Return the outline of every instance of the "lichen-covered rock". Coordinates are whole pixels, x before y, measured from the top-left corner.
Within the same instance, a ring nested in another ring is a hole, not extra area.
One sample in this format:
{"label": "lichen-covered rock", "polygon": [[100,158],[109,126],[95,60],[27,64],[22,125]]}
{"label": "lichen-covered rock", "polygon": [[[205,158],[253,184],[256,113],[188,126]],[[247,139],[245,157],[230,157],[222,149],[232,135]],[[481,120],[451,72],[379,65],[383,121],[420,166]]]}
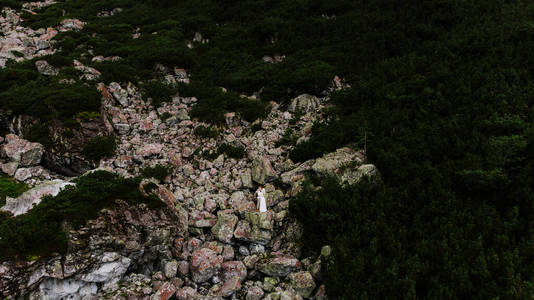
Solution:
{"label": "lichen-covered rock", "polygon": [[219,292],[220,296],[227,297],[231,295],[237,291],[241,289],[241,281],[239,277],[238,276],[234,276],[229,279],[225,281],[221,288]]}
{"label": "lichen-covered rock", "polygon": [[299,260],[293,257],[289,256],[278,256],[273,258],[267,259],[263,262],[256,264],[256,268],[261,272],[267,275],[272,276],[286,276],[290,273],[296,271],[300,268],[300,264]]}
{"label": "lichen-covered rock", "polygon": [[354,162],[358,163],[362,162],[358,159],[356,151],[346,147],[338,149],[334,152],[326,154],[322,157],[315,160],[315,162],[312,166],[312,170],[319,175],[324,176],[331,176],[336,175],[340,172],[340,168]]}
{"label": "lichen-covered rock", "polygon": [[251,227],[256,227],[260,229],[271,230],[273,229],[273,226],[272,211],[264,212],[266,213],[248,211],[250,212],[245,212],[245,219],[250,223]]}
{"label": "lichen-covered rock", "polygon": [[378,175],[378,171],[375,165],[371,164],[365,164],[355,168],[350,168],[346,170],[341,174],[340,178],[340,182],[343,184],[352,185],[358,182],[361,178],[365,176],[371,178],[372,178]]}
{"label": "lichen-covered rock", "polygon": [[228,280],[235,276],[239,277],[241,281],[245,280],[247,276],[247,269],[243,263],[242,261],[227,261],[222,264],[221,267],[223,280]]}
{"label": "lichen-covered rock", "polygon": [[233,211],[219,211],[217,215],[217,222],[211,229],[212,232],[219,241],[226,243],[230,243],[234,233],[234,229],[238,221],[238,217],[231,212]]}
{"label": "lichen-covered rock", "polygon": [[164,273],[167,278],[171,278],[175,277],[178,271],[178,263],[176,260],[173,260],[166,262],[163,269]]}
{"label": "lichen-covered rock", "polygon": [[319,106],[320,103],[318,98],[312,95],[304,94],[303,94],[293,99],[292,99],[288,107],[288,111],[293,112],[301,111],[302,112],[308,112],[316,110]]}
{"label": "lichen-covered rock", "polygon": [[259,300],[263,297],[264,293],[262,289],[260,287],[256,286],[252,286],[252,287],[248,289],[245,298],[247,300]]}
{"label": "lichen-covered rock", "polygon": [[214,251],[210,249],[206,248],[202,248],[194,251],[191,260],[190,265],[190,269],[193,281],[200,283],[205,282],[215,275],[223,262],[223,258]]}
{"label": "lichen-covered rock", "polygon": [[250,223],[244,220],[240,220],[238,223],[234,232],[234,236],[236,239],[245,241],[264,245],[268,244],[272,237],[271,231],[262,229],[257,226],[251,226]]}
{"label": "lichen-covered rock", "polygon": [[198,294],[196,290],[191,287],[187,286],[177,290],[175,295],[178,300],[185,300],[196,299]]}
{"label": "lichen-covered rock", "polygon": [[305,271],[300,272],[292,273],[288,276],[291,285],[296,292],[303,297],[306,298],[310,296],[314,290],[316,286],[315,282],[312,276],[309,272]]}
{"label": "lichen-covered rock", "polygon": [[175,295],[176,289],[176,288],[173,284],[169,282],[165,282],[157,291],[157,292],[150,297],[150,300],[167,300]]}
{"label": "lichen-covered rock", "polygon": [[252,177],[252,180],[260,184],[264,184],[270,180],[274,179],[277,174],[272,165],[270,160],[266,157],[258,157],[253,161],[251,173]]}
{"label": "lichen-covered rock", "polygon": [[38,72],[43,75],[47,76],[51,76],[58,75],[59,71],[45,60],[39,60],[35,62],[35,66],[36,66]]}

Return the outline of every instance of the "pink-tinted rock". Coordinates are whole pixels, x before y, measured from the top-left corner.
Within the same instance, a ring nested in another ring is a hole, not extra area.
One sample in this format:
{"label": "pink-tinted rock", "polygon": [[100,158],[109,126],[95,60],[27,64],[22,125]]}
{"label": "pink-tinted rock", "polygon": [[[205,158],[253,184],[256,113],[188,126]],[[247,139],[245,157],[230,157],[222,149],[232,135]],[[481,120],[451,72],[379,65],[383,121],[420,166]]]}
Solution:
{"label": "pink-tinted rock", "polygon": [[8,134],[6,137],[6,143],[3,147],[3,151],[5,154],[11,161],[18,162],[20,166],[31,166],[39,164],[44,151],[44,147],[38,143],[33,143],[26,140],[22,139],[17,136],[13,134]]}
{"label": "pink-tinted rock", "polygon": [[219,294],[224,297],[227,297],[231,295],[237,291],[241,289],[241,281],[238,276],[235,276],[225,281],[223,285],[219,291]]}
{"label": "pink-tinted rock", "polygon": [[2,172],[6,173],[7,175],[12,176],[14,175],[18,167],[18,163],[16,162],[11,162],[7,163],[4,163],[0,164],[0,168]]}
{"label": "pink-tinted rock", "polygon": [[223,261],[222,256],[217,255],[216,251],[206,248],[202,248],[194,251],[191,259],[190,268],[191,273],[193,281],[200,283],[208,281],[212,277],[216,274],[221,265]]}
{"label": "pink-tinted rock", "polygon": [[176,291],[176,287],[172,284],[170,282],[166,282],[162,284],[162,285],[157,291],[154,295],[151,296],[151,300],[166,300],[170,298],[174,295]]}
{"label": "pink-tinted rock", "polygon": [[189,272],[189,263],[186,261],[179,261],[178,264],[178,273],[183,276],[186,276]]}
{"label": "pink-tinted rock", "polygon": [[247,269],[243,263],[244,262],[238,261],[226,261],[228,262],[224,262],[221,266],[223,275],[223,278],[225,281],[230,279],[235,276],[239,277],[241,281],[245,280],[247,275]]}
{"label": "pink-tinted rock", "polygon": [[231,260],[235,257],[235,253],[233,247],[229,245],[226,245],[223,250],[223,251],[222,255],[224,260],[227,261]]}
{"label": "pink-tinted rock", "polygon": [[153,144],[147,144],[145,145],[137,151],[137,154],[142,156],[144,157],[148,157],[154,155],[160,155],[163,149],[163,145],[161,144],[155,143]]}
{"label": "pink-tinted rock", "polygon": [[263,297],[264,293],[264,292],[261,287],[255,286],[253,286],[247,290],[247,293],[245,299],[248,300],[259,300]]}
{"label": "pink-tinted rock", "polygon": [[312,293],[316,286],[316,285],[312,276],[309,272],[305,271],[300,272],[292,273],[288,276],[291,285],[296,292],[301,296],[305,298],[309,297]]}
{"label": "pink-tinted rock", "polygon": [[191,287],[187,286],[177,290],[175,295],[178,300],[186,300],[195,299],[197,295],[197,291]]}

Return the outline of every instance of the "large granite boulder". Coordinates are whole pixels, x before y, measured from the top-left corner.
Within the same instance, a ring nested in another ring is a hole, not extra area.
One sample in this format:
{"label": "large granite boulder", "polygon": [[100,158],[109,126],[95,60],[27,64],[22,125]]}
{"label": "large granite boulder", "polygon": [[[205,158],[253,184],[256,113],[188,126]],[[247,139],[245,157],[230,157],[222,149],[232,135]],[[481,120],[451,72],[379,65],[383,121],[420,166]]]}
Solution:
{"label": "large granite boulder", "polygon": [[198,283],[202,283],[207,281],[211,279],[217,272],[221,265],[223,261],[222,256],[218,255],[214,250],[207,248],[202,248],[194,251],[191,259],[190,268],[191,273],[193,281]]}
{"label": "large granite boulder", "polygon": [[25,167],[38,165],[41,161],[42,156],[44,151],[44,147],[38,143],[33,143],[19,137],[13,134],[8,134],[6,137],[6,143],[3,147],[3,151],[6,156],[13,162],[17,162],[19,166]]}
{"label": "large granite boulder", "polygon": [[308,112],[316,110],[319,106],[320,103],[318,98],[312,95],[307,94],[303,94],[291,100],[290,105],[289,103],[288,110],[291,112],[295,112],[299,111],[304,112]]}
{"label": "large granite boulder", "polygon": [[281,256],[283,255],[272,258],[269,258],[262,262],[256,264],[257,269],[261,272],[269,276],[286,276],[292,272],[296,271],[300,268],[300,264],[299,260],[293,257],[289,256]]}
{"label": "large granite boulder", "polygon": [[352,149],[345,147],[338,149],[334,152],[326,154],[322,157],[315,160],[315,162],[312,166],[312,170],[317,174],[321,176],[333,176],[339,174],[341,170],[341,168],[347,166],[352,163],[361,163],[361,160],[357,157],[357,153]]}
{"label": "large granite boulder", "polygon": [[267,157],[259,157],[254,160],[251,173],[252,177],[252,180],[259,184],[264,184],[269,181],[275,178],[276,174],[277,175],[270,161]]}
{"label": "large granite boulder", "polygon": [[305,271],[300,272],[292,273],[288,276],[291,285],[296,292],[302,297],[307,298],[311,295],[314,290],[316,286],[315,282],[312,276],[309,272]]}
{"label": "large granite boulder", "polygon": [[212,232],[219,241],[226,243],[230,243],[234,233],[234,229],[238,221],[238,217],[230,210],[223,211],[219,211],[217,214],[217,222],[211,229]]}

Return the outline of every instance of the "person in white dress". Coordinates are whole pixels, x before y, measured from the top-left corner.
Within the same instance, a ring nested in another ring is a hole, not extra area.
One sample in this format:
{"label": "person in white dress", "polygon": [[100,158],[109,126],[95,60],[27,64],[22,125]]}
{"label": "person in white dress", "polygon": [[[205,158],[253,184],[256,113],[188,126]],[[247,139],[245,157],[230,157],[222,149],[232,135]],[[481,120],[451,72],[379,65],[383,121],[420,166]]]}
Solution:
{"label": "person in white dress", "polygon": [[265,189],[261,186],[260,185],[255,193],[255,194],[257,198],[257,209],[261,212],[266,212],[267,210],[265,195]]}

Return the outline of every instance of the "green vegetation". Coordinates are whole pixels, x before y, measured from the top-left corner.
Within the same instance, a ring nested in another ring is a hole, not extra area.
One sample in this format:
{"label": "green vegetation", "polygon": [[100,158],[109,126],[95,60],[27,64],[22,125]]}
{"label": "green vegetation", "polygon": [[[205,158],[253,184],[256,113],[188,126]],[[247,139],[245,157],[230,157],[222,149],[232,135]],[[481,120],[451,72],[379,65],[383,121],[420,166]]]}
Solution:
{"label": "green vegetation", "polygon": [[[290,156],[295,162],[314,158],[348,144],[367,149],[368,160],[378,166],[384,182],[372,184],[367,182],[346,189],[326,180],[319,191],[307,189],[291,204],[291,212],[304,223],[307,251],[317,251],[322,244],[332,244],[335,258],[327,267],[327,293],[331,298],[394,299],[528,299],[534,292],[534,225],[531,217],[534,213],[534,138],[533,117],[534,47],[532,18],[534,5],[527,1],[474,0],[430,1],[267,0],[223,1],[204,0],[166,1],[99,0],[95,1],[72,0],[58,3],[33,16],[27,15],[28,22],[33,28],[56,24],[63,18],[80,18],[89,23],[82,31],[61,33],[56,38],[63,57],[74,58],[91,49],[95,55],[119,55],[122,61],[93,63],[88,56],[80,61],[103,72],[102,81],[148,81],[162,76],[154,69],[155,63],[186,68],[191,76],[191,85],[177,84],[178,95],[198,97],[191,116],[210,122],[222,123],[226,112],[235,111],[251,122],[265,115],[266,100],[285,101],[302,93],[318,94],[326,88],[335,73],[348,81],[353,89],[332,94],[333,109],[330,116],[313,126],[311,140],[295,147]],[[25,112],[43,119],[71,117],[82,111],[95,111],[100,103],[95,88],[82,84],[62,85],[37,73],[31,61],[0,69],[0,105],[17,113]],[[167,102],[171,94],[165,86],[147,86],[144,94]],[[111,18],[97,18],[98,11],[122,7],[124,11]],[[210,42],[194,44],[192,49],[186,47],[197,31]],[[275,64],[263,62],[262,56],[285,55],[285,60]],[[261,91],[261,101],[241,98],[240,93],[250,94]],[[65,65],[61,58],[49,57],[54,65]],[[76,78],[76,72],[67,68],[62,74]],[[141,35],[137,40],[130,37],[137,27]],[[219,153],[242,153],[229,149],[217,149]]]}
{"label": "green vegetation", "polygon": [[66,223],[73,228],[77,228],[85,224],[87,220],[96,218],[102,208],[112,206],[115,199],[121,199],[131,204],[146,203],[153,208],[163,205],[161,201],[154,197],[148,198],[143,196],[138,189],[141,178],[122,178],[114,174],[103,171],[97,171],[81,177],[76,180],[76,186],[68,186],[55,197],[47,196],[43,198],[41,203],[25,214],[11,218],[0,218],[0,261],[17,258],[22,259],[33,256],[43,257],[55,252],[65,252],[67,244],[63,224]]}
{"label": "green vegetation", "polygon": [[246,153],[245,149],[243,147],[239,146],[234,146],[225,143],[220,145],[217,150],[217,156],[222,154],[226,154],[227,157],[231,158],[240,159],[244,157],[245,157]]}
{"label": "green vegetation", "polygon": [[327,268],[327,292],[329,297],[351,299],[525,299],[534,294],[533,226],[531,217],[534,212],[534,138],[532,104],[532,85],[534,74],[530,65],[533,40],[526,38],[532,31],[531,18],[534,8],[530,3],[494,1],[440,1],[414,2],[355,1],[352,20],[359,25],[354,27],[352,52],[346,55],[359,57],[346,65],[353,70],[350,82],[352,89],[337,93],[332,98],[335,108],[325,122],[314,126],[311,139],[295,148],[290,157],[297,162],[317,157],[349,143],[367,148],[368,160],[378,166],[384,184],[371,185],[367,183],[344,189],[333,183],[322,182],[323,190],[306,191],[293,202],[291,210],[305,225],[306,244],[310,252],[327,243],[333,246],[335,259]]}
{"label": "green vegetation", "polygon": [[298,139],[298,137],[294,134],[292,129],[291,128],[287,128],[283,136],[279,139],[281,140],[277,141],[275,146],[278,147],[285,145],[286,146],[295,145]]}
{"label": "green vegetation", "polygon": [[152,167],[147,167],[142,169],[141,172],[142,176],[146,178],[154,178],[159,180],[160,181],[164,181],[167,176],[171,174],[172,170],[172,167],[159,164]]}
{"label": "green vegetation", "polygon": [[21,4],[25,1],[13,0],[0,0],[0,7],[10,7],[16,9],[20,8],[23,5]]}
{"label": "green vegetation", "polygon": [[208,127],[201,125],[195,128],[193,132],[196,136],[204,138],[216,138],[218,135],[218,131],[216,128]]}
{"label": "green vegetation", "polygon": [[3,173],[0,173],[0,208],[5,204],[5,200],[7,196],[14,198],[18,196],[24,192],[28,189],[27,185],[23,183],[20,183],[14,179]]}
{"label": "green vegetation", "polygon": [[64,84],[58,83],[57,78],[53,78],[42,76],[31,70],[23,69],[0,69],[0,106],[12,110],[14,114],[27,114],[43,120],[60,119],[60,120],[71,119],[79,112],[88,111],[99,111],[101,99],[101,96],[95,87],[90,86],[79,83],[71,84]]}
{"label": "green vegetation", "polygon": [[163,83],[160,81],[150,81],[143,85],[144,92],[143,95],[146,99],[151,98],[153,106],[159,107],[163,102],[167,102],[173,99],[170,98],[177,93],[178,89],[168,84]]}
{"label": "green vegetation", "polygon": [[40,143],[46,147],[50,147],[53,143],[50,136],[50,131],[47,123],[43,123],[37,122],[26,129],[23,134],[24,138],[32,142],[35,142]]}
{"label": "green vegetation", "polygon": [[99,136],[92,139],[87,142],[84,146],[82,150],[83,155],[88,158],[92,160],[97,161],[104,157],[108,157],[114,154],[117,146],[116,142],[116,138],[113,134],[109,136]]}
{"label": "green vegetation", "polygon": [[165,112],[163,113],[159,116],[162,122],[164,122],[171,117],[173,116],[168,112]]}

